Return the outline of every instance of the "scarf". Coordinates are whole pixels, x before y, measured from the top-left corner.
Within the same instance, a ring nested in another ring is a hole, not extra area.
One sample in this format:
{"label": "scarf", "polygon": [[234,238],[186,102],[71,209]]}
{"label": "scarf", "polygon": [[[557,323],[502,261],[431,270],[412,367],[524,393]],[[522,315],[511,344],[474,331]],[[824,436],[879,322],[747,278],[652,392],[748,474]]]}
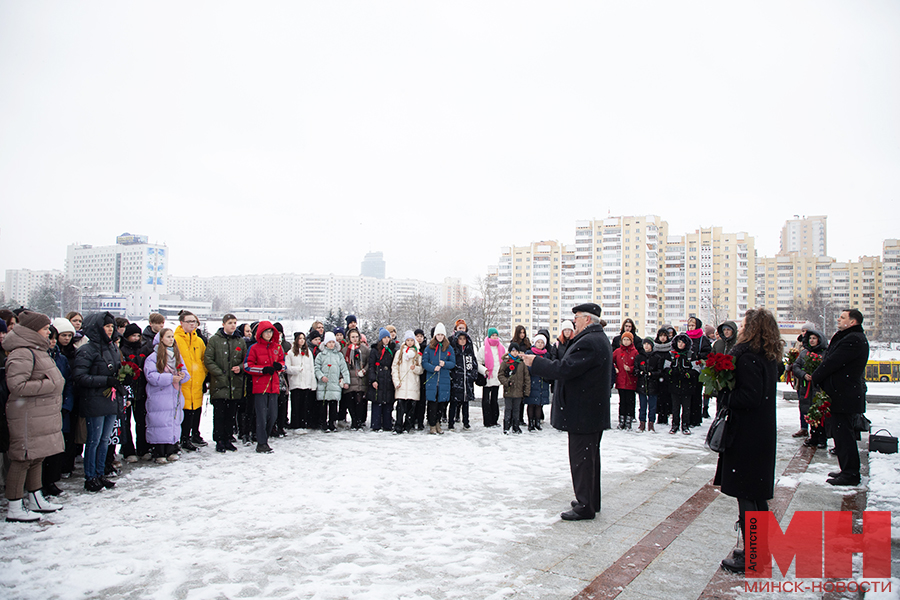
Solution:
{"label": "scarf", "polygon": [[415,359],[419,353],[418,349],[415,346],[411,347],[404,345],[403,350],[403,359],[409,361],[415,360]]}
{"label": "scarf", "polygon": [[669,352],[672,348],[672,342],[661,343],[657,342],[654,346],[654,352]]}
{"label": "scarf", "polygon": [[702,329],[698,328],[698,329],[686,331],[685,333],[689,338],[693,340],[701,338],[704,334]]}
{"label": "scarf", "polygon": [[498,358],[506,355],[507,351],[499,339],[486,338],[485,343],[484,362],[488,377],[488,378],[492,377],[495,372],[494,355],[490,348],[496,349]]}
{"label": "scarf", "polygon": [[350,344],[346,347],[345,358],[348,364],[358,370],[360,367],[360,360],[359,345]]}
{"label": "scarf", "polygon": [[539,349],[535,347],[531,348],[532,353],[536,355],[541,356],[545,355],[547,351],[546,349]]}

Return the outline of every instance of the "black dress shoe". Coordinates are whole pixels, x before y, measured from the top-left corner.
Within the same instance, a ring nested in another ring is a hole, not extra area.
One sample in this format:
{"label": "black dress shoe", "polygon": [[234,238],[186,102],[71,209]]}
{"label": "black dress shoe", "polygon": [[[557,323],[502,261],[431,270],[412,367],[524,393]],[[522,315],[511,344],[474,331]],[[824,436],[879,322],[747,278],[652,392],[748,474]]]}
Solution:
{"label": "black dress shoe", "polygon": [[742,547],[741,549],[735,548],[732,553],[732,557],[736,559],[740,557],[742,559],[745,555],[745,551]]}
{"label": "black dress shoe", "polygon": [[835,472],[829,472],[828,474],[828,478],[835,478],[841,475],[841,471],[837,471]]}
{"label": "black dress shoe", "polygon": [[198,436],[193,436],[190,441],[195,446],[199,447],[203,447],[208,446],[208,444],[201,436],[197,435]]}
{"label": "black dress shoe", "polygon": [[565,511],[559,515],[564,520],[568,521],[591,520],[595,518],[595,515],[592,514],[590,515],[579,513],[574,510]]}
{"label": "black dress shoe", "polygon": [[85,479],[84,490],[91,492],[98,492],[104,489],[103,484],[96,478]]}
{"label": "black dress shoe", "polygon": [[580,503],[576,500],[572,500],[570,503],[573,508],[580,506]]}
{"label": "black dress shoe", "polygon": [[104,476],[102,476],[98,478],[99,482],[107,489],[111,489],[114,488],[116,484],[108,479]]}
{"label": "black dress shoe", "polygon": [[827,483],[834,486],[856,486],[860,484],[860,479],[857,475],[856,477],[846,474],[841,474],[836,477],[832,478],[826,480]]}
{"label": "black dress shoe", "polygon": [[195,451],[199,450],[199,448],[193,444],[190,440],[183,440],[181,443],[181,449],[187,451]]}
{"label": "black dress shoe", "polygon": [[743,574],[745,571],[745,558],[743,554],[729,559],[724,559],[721,563],[722,568],[732,573]]}

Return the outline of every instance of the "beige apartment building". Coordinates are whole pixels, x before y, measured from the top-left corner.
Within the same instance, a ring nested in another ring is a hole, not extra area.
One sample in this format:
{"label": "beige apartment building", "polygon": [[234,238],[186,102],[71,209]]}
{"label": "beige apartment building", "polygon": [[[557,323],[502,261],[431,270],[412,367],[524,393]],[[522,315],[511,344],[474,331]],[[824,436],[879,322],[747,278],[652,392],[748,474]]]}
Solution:
{"label": "beige apartment building", "polygon": [[584,302],[595,302],[601,306],[609,333],[618,333],[625,318],[632,318],[641,336],[652,334],[662,323],[670,323],[682,330],[689,315],[700,316],[705,322],[718,323],[728,318],[741,318],[755,295],[755,252],[753,238],[745,233],[723,233],[720,227],[704,228],[687,235],[670,235],[667,222],[655,215],[613,217],[575,222],[575,244],[547,241],[503,248],[497,269],[498,284],[510,288],[509,306],[504,308],[504,324],[500,334],[509,334],[518,323],[524,325],[531,335],[542,327],[557,335],[559,323],[571,316],[571,307]]}
{"label": "beige apartment building", "polygon": [[781,233],[780,255],[796,252],[803,256],[827,256],[827,216],[821,216],[798,217],[786,221]]}

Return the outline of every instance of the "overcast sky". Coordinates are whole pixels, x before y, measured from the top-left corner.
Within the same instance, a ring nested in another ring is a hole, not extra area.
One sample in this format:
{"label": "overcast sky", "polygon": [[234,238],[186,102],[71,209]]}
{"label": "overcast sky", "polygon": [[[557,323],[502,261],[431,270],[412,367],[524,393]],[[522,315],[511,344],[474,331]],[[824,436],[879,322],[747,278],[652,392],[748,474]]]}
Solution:
{"label": "overcast sky", "polygon": [[777,253],[780,226],[794,215],[828,214],[829,254],[842,260],[880,253],[883,238],[900,236],[900,1],[618,2],[421,2],[52,2],[0,0],[0,276],[10,268],[62,269],[67,243],[111,244],[119,232],[141,233],[170,247],[172,276],[284,272],[356,274],[366,251],[383,250],[389,276],[441,281],[446,275],[472,279],[497,262],[500,247],[548,238],[573,243],[575,219],[657,213],[678,233],[714,225],[755,235],[760,256]]}

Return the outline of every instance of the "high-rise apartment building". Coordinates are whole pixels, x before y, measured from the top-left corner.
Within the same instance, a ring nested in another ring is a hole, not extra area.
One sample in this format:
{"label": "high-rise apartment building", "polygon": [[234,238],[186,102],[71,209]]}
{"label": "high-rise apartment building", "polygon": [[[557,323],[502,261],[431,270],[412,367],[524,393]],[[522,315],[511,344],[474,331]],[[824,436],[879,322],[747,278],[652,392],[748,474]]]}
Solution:
{"label": "high-rise apartment building", "polygon": [[149,244],[146,237],[126,233],[117,237],[116,245],[96,247],[84,244],[69,245],[67,249],[66,278],[79,286],[92,288],[98,292],[115,293],[150,293],[165,294],[167,289],[168,273],[168,250],[166,245]]}
{"label": "high-rise apartment building", "polygon": [[656,216],[625,216],[575,222],[575,244],[564,245],[556,241],[541,241],[529,245],[502,248],[497,271],[499,284],[510,288],[509,307],[504,312],[504,328],[510,330],[520,323],[532,332],[544,326],[556,334],[560,321],[570,317],[571,307],[584,302],[595,302],[601,306],[608,333],[618,333],[624,318],[631,318],[641,334],[652,334],[663,322],[682,326],[690,315],[699,316],[706,322],[718,323],[728,318],[741,318],[754,296],[754,239],[745,233],[723,233],[719,227],[701,229],[686,235],[669,235],[667,222]]}
{"label": "high-rise apartment building", "polygon": [[16,302],[27,307],[31,301],[32,296],[39,288],[50,287],[56,288],[63,275],[61,270],[41,270],[17,269],[15,270],[7,270],[4,285],[4,294],[8,302]]}
{"label": "high-rise apartment building", "polygon": [[827,216],[804,216],[786,221],[781,232],[781,244],[779,254],[786,254],[796,252],[803,256],[827,256]]}
{"label": "high-rise apartment building", "polygon": [[370,252],[366,254],[361,264],[360,276],[373,277],[383,279],[385,278],[386,264],[383,258],[383,253],[379,251],[380,252]]}

